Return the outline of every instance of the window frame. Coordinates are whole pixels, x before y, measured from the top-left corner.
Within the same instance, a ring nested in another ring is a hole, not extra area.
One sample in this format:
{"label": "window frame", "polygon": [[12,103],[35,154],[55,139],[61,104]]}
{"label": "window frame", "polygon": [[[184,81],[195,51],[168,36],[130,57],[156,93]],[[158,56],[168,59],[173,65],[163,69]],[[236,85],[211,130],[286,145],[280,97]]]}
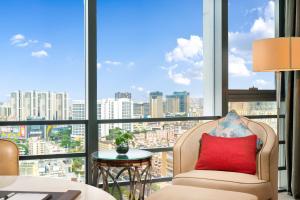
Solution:
{"label": "window frame", "polygon": [[[41,125],[55,125],[78,124],[84,124],[86,129],[85,140],[85,153],[60,154],[42,155],[20,156],[20,160],[49,159],[65,158],[84,157],[86,161],[85,168],[86,183],[92,184],[92,179],[90,157],[91,153],[98,150],[98,125],[108,123],[123,123],[146,122],[181,121],[208,120],[216,120],[225,115],[228,111],[228,102],[267,101],[276,101],[276,90],[236,90],[228,89],[228,0],[203,0],[204,7],[210,11],[204,20],[204,25],[209,23],[208,27],[203,26],[205,38],[204,40],[209,51],[207,53],[205,58],[209,60],[206,70],[211,85],[206,89],[209,90],[208,96],[212,99],[211,103],[206,105],[210,108],[207,115],[199,117],[183,117],[161,118],[123,119],[101,120],[97,120],[97,22],[96,24],[97,12],[96,8],[97,0],[84,0],[84,26],[86,83],[85,87],[86,97],[86,120],[68,120],[46,121],[0,121],[0,126]],[[284,18],[284,0],[275,0],[275,24],[276,36],[283,36],[284,31],[282,26]],[[172,151],[172,147],[166,147],[164,148],[151,148],[145,149],[154,152],[159,152]],[[245,116],[251,119],[272,118],[276,118],[276,115],[260,115],[256,116]],[[154,179],[153,182],[171,181],[173,177],[161,177],[163,178]],[[278,170],[285,170],[285,166],[281,166]],[[279,145],[283,145],[286,141],[282,140]],[[279,116],[284,119],[284,114]],[[121,184],[129,184],[125,182]]]}

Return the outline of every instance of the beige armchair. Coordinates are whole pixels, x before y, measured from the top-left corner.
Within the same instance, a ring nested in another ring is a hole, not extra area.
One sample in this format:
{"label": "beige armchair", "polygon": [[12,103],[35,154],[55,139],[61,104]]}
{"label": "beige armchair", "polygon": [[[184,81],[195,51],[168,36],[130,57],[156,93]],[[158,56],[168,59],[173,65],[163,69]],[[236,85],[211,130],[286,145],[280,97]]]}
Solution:
{"label": "beige armchair", "polygon": [[257,196],[259,200],[278,200],[278,139],[272,128],[265,124],[260,122],[255,122],[243,117],[242,119],[251,131],[259,137],[263,142],[263,147],[257,155],[257,174],[253,175],[240,173],[219,171],[201,170],[194,170],[197,159],[198,160],[200,141],[202,133],[209,132],[218,125],[219,120],[208,122],[204,124],[200,124],[183,134],[174,146],[174,177],[172,181],[174,185],[182,185],[225,190],[247,193],[253,194]]}
{"label": "beige armchair", "polygon": [[19,174],[19,152],[18,148],[15,143],[11,142],[12,141],[0,139],[0,176],[15,176]]}

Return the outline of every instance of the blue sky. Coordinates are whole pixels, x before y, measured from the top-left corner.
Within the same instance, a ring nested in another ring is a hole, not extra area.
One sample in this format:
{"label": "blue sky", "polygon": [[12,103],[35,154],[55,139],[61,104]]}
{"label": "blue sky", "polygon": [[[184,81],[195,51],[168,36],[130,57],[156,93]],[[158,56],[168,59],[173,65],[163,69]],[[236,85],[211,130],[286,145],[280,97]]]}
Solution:
{"label": "blue sky", "polygon": [[[202,15],[202,0],[98,0],[97,10],[98,30],[98,98],[112,97],[116,91],[128,91],[133,93],[133,99],[146,100],[149,91],[159,90],[167,94],[177,91],[185,90],[190,92],[192,96],[203,96],[203,76]],[[15,90],[38,90],[65,91],[70,94],[71,99],[84,99],[84,77],[85,79],[83,56],[83,0],[12,0],[1,2],[0,11],[0,67],[1,71],[0,100],[6,100],[9,93]],[[263,88],[274,88],[274,74],[251,73],[251,40],[271,36],[272,15],[269,11],[273,4],[267,0],[243,1],[237,1],[229,0],[230,62],[230,80],[229,84],[231,88],[247,88],[253,85]]]}

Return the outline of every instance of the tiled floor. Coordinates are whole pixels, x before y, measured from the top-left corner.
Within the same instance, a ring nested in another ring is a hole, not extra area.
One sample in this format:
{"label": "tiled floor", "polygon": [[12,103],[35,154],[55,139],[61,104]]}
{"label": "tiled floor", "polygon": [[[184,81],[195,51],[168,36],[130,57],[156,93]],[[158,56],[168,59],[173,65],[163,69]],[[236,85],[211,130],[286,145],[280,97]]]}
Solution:
{"label": "tiled floor", "polygon": [[285,193],[279,193],[279,200],[295,200],[293,198]]}

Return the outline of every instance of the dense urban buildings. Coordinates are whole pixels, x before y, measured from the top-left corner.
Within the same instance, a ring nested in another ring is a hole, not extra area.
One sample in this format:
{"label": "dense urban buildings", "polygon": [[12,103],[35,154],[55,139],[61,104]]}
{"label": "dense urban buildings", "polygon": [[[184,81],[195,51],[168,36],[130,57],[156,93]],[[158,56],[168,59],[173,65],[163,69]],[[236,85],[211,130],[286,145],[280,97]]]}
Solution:
{"label": "dense urban buildings", "polygon": [[[33,90],[31,91],[16,91],[11,93],[9,100],[6,104],[2,104],[7,106],[7,111],[3,110],[0,114],[3,112],[6,114],[7,120],[13,120],[17,121],[22,120],[28,120],[34,118],[41,118],[45,120],[65,120],[69,119],[69,103],[68,94],[65,92],[60,93],[37,91]],[[3,116],[0,117],[3,118]]]}
{"label": "dense urban buildings", "polygon": [[[97,102],[97,113],[98,119],[120,119],[162,117],[191,116],[203,116],[203,99],[190,97],[189,92],[183,91],[165,95],[165,97],[161,91],[149,92],[148,102],[136,101],[129,92],[117,92],[114,98],[99,99]],[[72,100],[68,98],[68,94],[63,92],[21,91],[11,92],[8,101],[0,103],[0,120],[85,120],[85,100]],[[57,153],[80,152],[84,152],[85,136],[86,132],[84,123],[74,125],[50,126],[41,125],[12,127],[0,127],[1,138],[8,138],[14,140],[19,146],[21,155],[57,154]],[[130,145],[134,148],[153,148],[173,146],[179,136],[184,132],[202,121],[182,121],[178,122],[165,122],[121,123],[99,124],[98,130],[99,140],[99,150],[114,149],[114,141],[108,137],[110,130],[118,127],[130,131],[134,133],[134,139]],[[65,158],[67,159],[55,160],[21,161],[21,174],[28,175],[61,176],[65,176],[82,181],[84,180],[84,158]],[[243,115],[251,114],[252,115],[273,114],[277,111],[275,102],[233,102],[229,104],[230,109],[234,109],[239,113]],[[153,177],[170,176],[172,173],[172,165],[173,161],[172,152],[161,152],[155,154],[153,158]],[[269,124],[276,128],[276,121],[273,119],[267,119]]]}

